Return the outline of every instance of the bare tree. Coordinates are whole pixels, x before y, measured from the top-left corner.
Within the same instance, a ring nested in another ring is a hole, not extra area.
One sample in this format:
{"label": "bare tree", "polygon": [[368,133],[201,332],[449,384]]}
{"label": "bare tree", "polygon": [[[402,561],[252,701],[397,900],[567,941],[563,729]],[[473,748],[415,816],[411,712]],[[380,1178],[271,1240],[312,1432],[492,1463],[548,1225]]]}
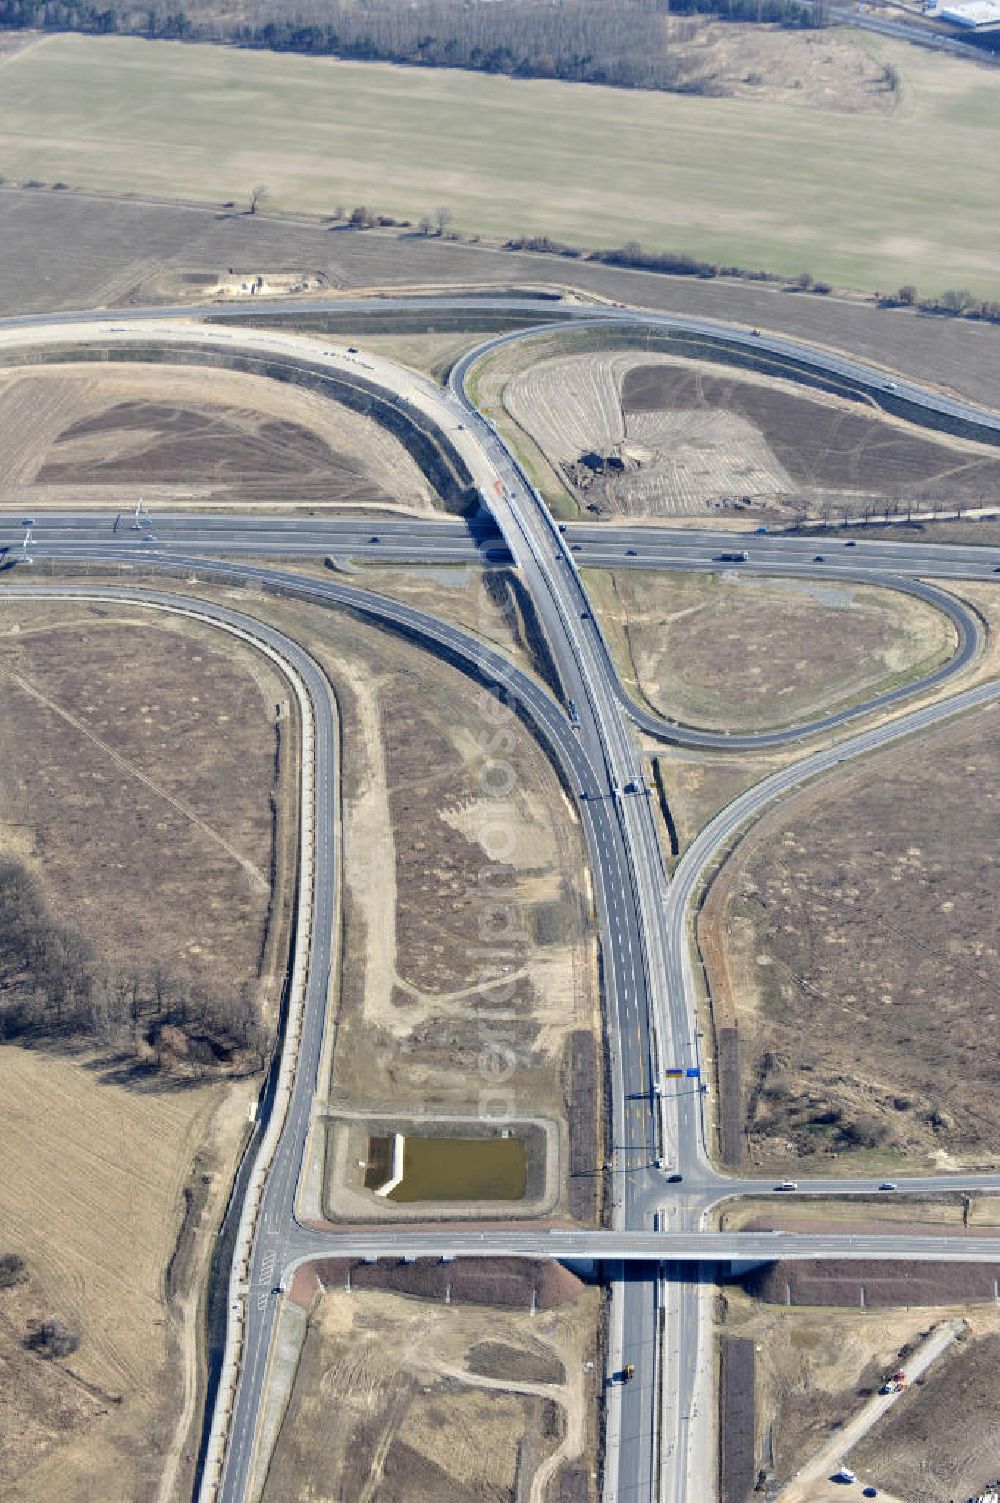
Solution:
{"label": "bare tree", "polygon": [[432,219],[427,215],[422,215],[418,223],[418,228],[420,233],[424,236],[429,236],[432,228]]}
{"label": "bare tree", "polygon": [[80,1337],[57,1319],[42,1321],[29,1335],[25,1343],[28,1348],[44,1358],[51,1359],[65,1357],[76,1351],[80,1344]]}
{"label": "bare tree", "polygon": [[259,207],[262,207],[271,194],[267,184],[258,184],[251,188],[248,198],[248,211],[249,215],[255,215]]}
{"label": "bare tree", "polygon": [[443,236],[453,219],[453,211],[446,205],[437,206],[435,213],[435,221],[438,236]]}

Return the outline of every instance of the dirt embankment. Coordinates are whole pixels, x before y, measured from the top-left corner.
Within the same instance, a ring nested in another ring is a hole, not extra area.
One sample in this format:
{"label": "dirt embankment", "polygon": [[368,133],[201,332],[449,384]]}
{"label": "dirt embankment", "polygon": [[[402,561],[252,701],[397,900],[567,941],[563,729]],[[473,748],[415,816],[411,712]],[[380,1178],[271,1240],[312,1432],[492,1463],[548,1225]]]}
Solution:
{"label": "dirt embankment", "polygon": [[772,1304],[806,1306],[841,1306],[849,1308],[939,1306],[946,1304],[994,1303],[998,1298],[998,1265],[946,1261],[918,1263],[887,1260],[827,1260],[804,1262],[780,1260],[748,1273],[741,1281],[748,1294]]}
{"label": "dirt embankment", "polygon": [[427,1299],[519,1309],[553,1309],[578,1297],[585,1285],[560,1264],[522,1259],[460,1259],[452,1262],[422,1258],[410,1262],[390,1259],[369,1263],[359,1259],[330,1259],[312,1261],[296,1273],[292,1294],[300,1303],[309,1304],[320,1284],[326,1288],[378,1289]]}

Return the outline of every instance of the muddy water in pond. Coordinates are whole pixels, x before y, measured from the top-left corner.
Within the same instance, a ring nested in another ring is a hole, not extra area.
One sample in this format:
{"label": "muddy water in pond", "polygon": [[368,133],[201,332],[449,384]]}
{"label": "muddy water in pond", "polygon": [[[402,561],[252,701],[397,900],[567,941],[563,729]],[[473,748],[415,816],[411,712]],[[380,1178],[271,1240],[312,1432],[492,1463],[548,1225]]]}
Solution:
{"label": "muddy water in pond", "polygon": [[516,1200],[524,1197],[527,1178],[527,1158],[525,1143],[517,1138],[495,1139],[425,1138],[408,1136],[405,1142],[403,1180],[388,1198],[403,1202],[427,1200]]}
{"label": "muddy water in pond", "polygon": [[369,1137],[367,1163],[364,1184],[367,1189],[377,1189],[391,1178],[393,1154],[393,1138],[388,1136]]}

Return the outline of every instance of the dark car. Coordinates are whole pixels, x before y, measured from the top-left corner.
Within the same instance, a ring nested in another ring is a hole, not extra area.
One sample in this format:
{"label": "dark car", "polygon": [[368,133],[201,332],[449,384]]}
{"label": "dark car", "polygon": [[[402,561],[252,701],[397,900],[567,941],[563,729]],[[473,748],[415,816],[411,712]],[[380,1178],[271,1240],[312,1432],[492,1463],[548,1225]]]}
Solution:
{"label": "dark car", "polygon": [[571,546],[571,551],[580,551],[581,545],[574,542]]}
{"label": "dark car", "polygon": [[857,547],[857,539],[850,539],[845,542],[845,547]]}
{"label": "dark car", "polygon": [[814,556],[813,562],[822,563],[826,561],[825,555],[818,554]]}
{"label": "dark car", "polygon": [[667,1183],[680,1183],[683,1179],[683,1175],[677,1171],[667,1176]]}
{"label": "dark car", "polygon": [[626,551],[626,556],[634,557],[637,556],[637,550],[634,548],[627,548]]}
{"label": "dark car", "polygon": [[378,544],[382,541],[380,535],[372,535],[370,538],[370,543],[374,544]]}
{"label": "dark car", "polygon": [[347,348],[347,353],[358,354],[359,352],[358,348],[352,346]]}
{"label": "dark car", "polygon": [[873,1486],[866,1486],[862,1492],[862,1496],[868,1498],[875,1498],[879,1497],[877,1488]]}

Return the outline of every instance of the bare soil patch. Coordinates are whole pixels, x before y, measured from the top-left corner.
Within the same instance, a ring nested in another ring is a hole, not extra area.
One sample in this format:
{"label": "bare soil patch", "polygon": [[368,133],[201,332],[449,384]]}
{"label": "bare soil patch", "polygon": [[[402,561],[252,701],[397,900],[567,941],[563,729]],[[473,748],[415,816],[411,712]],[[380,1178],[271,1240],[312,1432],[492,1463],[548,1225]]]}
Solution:
{"label": "bare soil patch", "polygon": [[837,706],[854,702],[929,672],[955,650],[954,629],[944,616],[925,604],[900,593],[847,583],[741,577],[732,571],[713,575],[667,572],[589,570],[587,577],[622,676],[635,697],[673,721],[716,729],[753,730],[802,721]]}
{"label": "bare soil patch", "polygon": [[0,487],[0,505],[31,507],[81,505],[133,507],[138,493],[159,501],[250,505],[293,504],[431,511],[431,491],[410,455],[384,427],[332,400],[288,384],[238,372],[140,364],[98,366],[70,364],[0,375],[0,439],[9,458]]}
{"label": "bare soil patch", "polygon": [[988,709],[960,719],[802,790],[758,823],[722,869],[703,910],[698,929],[718,1020],[736,1017],[744,1062],[744,1116],[747,1150],[754,1163],[834,1167],[861,1159],[887,1166],[900,1159],[942,1164],[995,1162],[1000,1146],[991,1105],[997,1079],[995,1060],[981,1042],[992,1026],[1000,954],[995,937],[996,756],[995,711]]}
{"label": "bare soil patch", "polygon": [[[984,500],[994,495],[1000,466],[995,450],[953,439],[931,438],[864,405],[829,395],[806,394],[791,383],[740,374],[732,376],[701,362],[632,363],[622,382],[622,404],[629,431],[660,421],[664,412],[712,416],[717,425],[735,421],[743,423],[766,445],[787,481],[779,498],[797,510],[806,502],[813,511],[835,506],[838,513],[860,510],[871,500],[900,500],[927,503]],[[719,489],[709,499],[725,500]]]}
{"label": "bare soil patch", "polygon": [[613,337],[591,336],[591,344],[609,346],[573,354],[573,335],[554,333],[493,354],[477,373],[479,395],[495,417],[497,408],[552,498],[568,490],[577,507],[599,517],[750,516],[774,521],[800,516],[851,516],[877,506],[984,504],[992,499],[1000,466],[995,449],[960,439],[929,435],[858,401],[749,370],[731,372],[719,364],[641,349],[641,331],[615,350]]}
{"label": "bare soil patch", "polygon": [[[829,1440],[833,1431],[854,1415],[929,1329],[952,1314],[964,1313],[952,1298],[930,1310],[886,1310],[784,1308],[760,1303],[735,1286],[728,1286],[720,1301],[721,1331],[727,1339],[742,1338],[755,1343],[756,1463],[774,1489],[786,1483],[805,1462]],[[947,1355],[892,1412],[891,1425],[916,1393],[927,1391],[955,1358]],[[987,1330],[998,1328],[995,1310],[970,1311],[970,1320]],[[858,1474],[892,1489],[891,1478],[875,1475],[866,1455]],[[933,1503],[950,1492],[933,1494]],[[967,1349],[959,1342],[957,1353]]]}
{"label": "bare soil patch", "polygon": [[[542,1503],[549,1479],[568,1472],[588,1474],[596,1466],[598,1367],[585,1372],[584,1361],[594,1361],[600,1292],[586,1289],[569,1305],[537,1315],[494,1308],[461,1306],[368,1291],[335,1292],[332,1285],[313,1309],[293,1392],[267,1477],[264,1503],[299,1495],[347,1503],[372,1497],[402,1503],[422,1498],[458,1503],[474,1498],[509,1503],[521,1498]],[[483,1349],[509,1353],[505,1361],[525,1371],[542,1362],[543,1378],[481,1372]],[[456,1280],[461,1264],[447,1265],[449,1277]],[[591,1484],[580,1496],[594,1498]]]}
{"label": "bare soil patch", "polygon": [[977,1495],[998,1478],[996,1439],[995,1377],[1000,1350],[1000,1334],[992,1333],[958,1343],[931,1368],[924,1379],[900,1399],[888,1414],[851,1453],[851,1464],[877,1484],[916,1503],[938,1503],[939,1498]]}
{"label": "bare soil patch", "polygon": [[761,506],[782,506],[793,485],[758,427],[737,412],[700,412],[702,404],[689,400],[663,400],[654,409],[626,399],[636,369],[658,368],[659,355],[629,352],[570,355],[533,365],[506,384],[502,398],[509,415],[530,437],[584,508],[598,516],[659,517],[702,514],[723,502],[745,497]]}

